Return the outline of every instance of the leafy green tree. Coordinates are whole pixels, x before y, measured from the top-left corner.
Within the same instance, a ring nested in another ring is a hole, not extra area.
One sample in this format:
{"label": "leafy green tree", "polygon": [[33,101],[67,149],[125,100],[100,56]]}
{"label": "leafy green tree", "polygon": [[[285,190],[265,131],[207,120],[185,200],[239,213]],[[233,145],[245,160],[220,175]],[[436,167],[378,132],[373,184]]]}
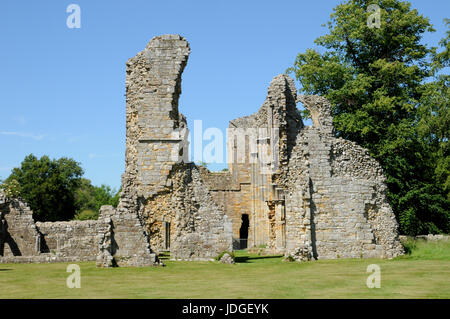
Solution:
{"label": "leafy green tree", "polygon": [[[449,202],[441,183],[434,180],[441,171],[441,181],[449,177],[445,167],[445,150],[440,151],[443,162],[438,169],[436,148],[430,139],[436,139],[432,126],[427,132],[426,123],[437,122],[441,130],[446,130],[441,115],[431,111],[432,116],[420,125],[421,117],[428,110],[422,104],[430,108],[437,97],[443,106],[439,112],[448,114],[448,84],[445,91],[445,83],[426,84],[427,80],[442,66],[446,54],[436,55],[436,48],[428,47],[420,42],[424,33],[435,31],[429,20],[421,15],[406,2],[398,0],[350,0],[335,7],[328,25],[328,33],[315,40],[316,44],[324,48],[323,53],[312,49],[298,55],[291,71],[301,83],[301,92],[308,94],[317,94],[327,97],[333,106],[334,124],[338,136],[354,141],[366,148],[382,165],[387,176],[388,196],[400,225],[400,232],[411,235],[430,233],[449,232]],[[371,3],[380,7],[380,27],[370,27],[367,22],[374,13],[366,10]],[[433,91],[437,86],[441,87],[442,97],[438,98]]]}
{"label": "leafy green tree", "polygon": [[102,205],[111,205],[117,207],[119,199],[120,190],[117,192],[109,186],[105,185],[102,185],[99,187],[92,185],[90,180],[83,178],[80,183],[80,186],[76,189],[75,194],[75,204],[77,208],[77,213],[75,219],[81,220],[92,219],[97,219],[99,210]]}
{"label": "leafy green tree", "polygon": [[[442,72],[443,68],[450,67],[450,28],[446,31],[446,37],[439,42],[443,48],[442,52],[433,54],[433,63],[434,81],[424,84],[424,88],[421,103],[419,110],[420,114],[420,119],[418,129],[420,136],[423,140],[423,142],[430,145],[433,156],[436,160],[435,167],[435,181],[442,187],[446,194],[448,200],[450,200],[450,145],[449,141],[450,135],[450,76]],[[450,27],[450,19],[445,19],[446,27]]]}
{"label": "leafy green tree", "polygon": [[74,216],[76,208],[74,196],[75,190],[79,185],[83,171],[78,162],[65,157],[58,159],[51,159],[47,156],[43,156],[39,159],[30,153],[22,162],[20,168],[14,168],[10,176],[6,179],[5,184],[17,183],[17,192],[30,206],[33,211],[35,220],[40,221],[55,221],[70,220]]}
{"label": "leafy green tree", "polygon": [[93,210],[87,209],[77,213],[74,218],[74,220],[94,220],[98,219],[99,212]]}
{"label": "leafy green tree", "polygon": [[2,189],[7,197],[12,198],[16,198],[20,197],[20,186],[16,179],[10,179],[10,180],[3,182],[0,179],[0,189]]}

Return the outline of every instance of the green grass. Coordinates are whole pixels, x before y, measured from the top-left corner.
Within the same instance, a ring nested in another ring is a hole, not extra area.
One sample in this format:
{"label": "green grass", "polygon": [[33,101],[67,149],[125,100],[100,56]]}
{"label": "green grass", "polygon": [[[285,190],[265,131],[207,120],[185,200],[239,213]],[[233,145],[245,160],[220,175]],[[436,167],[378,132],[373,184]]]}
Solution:
{"label": "green grass", "polygon": [[[79,263],[81,270],[81,289],[70,289],[66,287],[66,279],[69,274],[65,271],[68,264],[61,263],[49,264],[0,264],[0,276],[1,298],[450,298],[450,242],[416,242],[410,254],[390,260],[366,259],[321,260],[303,263],[283,262],[281,256],[262,256],[249,254],[245,251],[236,251],[236,265],[227,265],[216,262],[172,262],[165,259],[166,267],[124,268],[101,269],[95,267],[95,262]],[[366,280],[369,275],[366,271],[368,264],[378,264],[381,269],[381,288],[369,289],[366,285]]]}

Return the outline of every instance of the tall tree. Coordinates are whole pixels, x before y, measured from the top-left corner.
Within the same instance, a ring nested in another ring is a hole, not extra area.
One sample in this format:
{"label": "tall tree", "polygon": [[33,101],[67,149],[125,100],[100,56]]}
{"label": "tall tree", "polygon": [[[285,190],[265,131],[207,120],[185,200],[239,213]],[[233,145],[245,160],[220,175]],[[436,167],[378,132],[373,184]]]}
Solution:
{"label": "tall tree", "polygon": [[77,162],[72,159],[64,157],[59,159],[51,159],[47,156],[43,156],[39,159],[30,153],[23,161],[20,168],[14,168],[11,174],[5,181],[7,185],[17,184],[17,193],[29,204],[33,211],[35,220],[40,221],[58,221],[69,220],[73,218],[76,210],[74,194],[76,189],[80,184],[80,178],[83,174],[83,170]]}
{"label": "tall tree", "polygon": [[440,184],[446,193],[450,201],[450,145],[449,141],[450,135],[450,75],[442,72],[446,68],[450,67],[450,19],[444,19],[448,29],[446,33],[446,37],[439,42],[443,49],[442,51],[433,55],[433,65],[434,81],[424,84],[424,92],[422,96],[422,102],[419,109],[420,113],[419,132],[425,143],[430,144],[436,160],[435,177],[436,182]]}
{"label": "tall tree", "polygon": [[[292,69],[302,86],[301,91],[307,94],[319,94],[327,97],[333,106],[334,123],[337,135],[354,141],[366,148],[382,165],[387,176],[388,196],[400,225],[400,232],[411,235],[429,233],[450,232],[449,202],[441,183],[436,182],[436,156],[431,141],[426,141],[435,133],[424,129],[425,125],[420,125],[421,116],[426,112],[421,103],[431,103],[434,98],[433,87],[425,83],[438,67],[434,48],[425,46],[421,41],[424,33],[435,31],[429,20],[410,7],[410,3],[398,0],[350,0],[335,7],[328,23],[328,34],[316,39],[315,43],[324,48],[323,53],[312,49],[298,55]],[[448,112],[448,104],[441,109]],[[432,120],[441,121],[440,115]],[[372,22],[379,17],[379,24]]]}

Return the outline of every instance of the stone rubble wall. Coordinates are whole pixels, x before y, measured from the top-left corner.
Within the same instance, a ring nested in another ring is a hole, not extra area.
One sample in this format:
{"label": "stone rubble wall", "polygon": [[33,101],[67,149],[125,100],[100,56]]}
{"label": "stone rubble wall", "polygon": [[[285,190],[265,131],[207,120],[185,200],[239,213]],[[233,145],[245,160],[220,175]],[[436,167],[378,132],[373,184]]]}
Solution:
{"label": "stone rubble wall", "polygon": [[[335,258],[347,258],[394,257],[404,252],[398,238],[397,222],[386,198],[385,180],[381,167],[365,150],[354,143],[335,137],[330,103],[324,97],[299,95],[297,99],[294,81],[284,74],[274,78],[270,84],[265,102],[257,113],[230,122],[230,127],[235,128],[243,127],[256,133],[248,139],[257,141],[257,147],[251,156],[259,160],[255,162],[241,160],[235,155],[236,141],[239,137],[229,135],[228,145],[231,175],[237,183],[250,182],[252,200],[249,244],[255,247],[262,243],[267,244],[267,252],[283,252],[299,260]],[[302,102],[311,115],[313,126],[304,126],[296,107],[296,102]],[[235,221],[240,221],[237,217],[246,210],[242,209],[225,209],[226,213]],[[262,161],[265,152],[272,154],[271,162]],[[245,143],[246,153],[250,148],[241,136],[241,144]]]}
{"label": "stone rubble wall", "polygon": [[[303,224],[294,225],[293,231],[288,231],[288,251],[294,249],[296,241],[310,249],[312,257],[319,259],[340,258],[391,258],[402,254],[403,250],[398,237],[398,225],[387,201],[385,179],[379,164],[368,155],[367,151],[354,143],[333,137],[331,107],[326,99],[316,96],[302,96],[301,100],[313,116],[313,126],[304,128],[298,136],[293,152],[296,156],[290,160],[287,181],[288,190],[303,184],[302,196],[298,196],[293,204],[288,204],[290,212],[288,219],[296,216],[294,224],[301,220],[299,216],[303,216]],[[303,176],[301,184],[298,176]],[[291,193],[289,197],[297,197]]]}
{"label": "stone rubble wall", "polygon": [[331,164],[332,170],[332,176],[341,177],[357,185],[361,184],[361,188],[355,187],[351,190],[355,195],[352,197],[353,202],[357,202],[357,196],[364,201],[358,204],[373,233],[372,243],[367,246],[369,250],[373,248],[373,244],[379,245],[381,252],[378,256],[390,258],[403,254],[403,249],[398,237],[398,224],[394,214],[387,200],[387,190],[386,179],[380,164],[369,155],[367,150],[352,142],[334,138],[332,146]]}
{"label": "stone rubble wall", "polygon": [[407,240],[409,239],[420,240],[436,242],[437,241],[449,241],[450,239],[450,235],[438,234],[430,234],[426,235],[420,235],[412,237],[411,236],[401,235],[399,237],[402,242]]}
{"label": "stone rubble wall", "polygon": [[124,266],[146,266],[159,264],[155,255],[151,253],[146,235],[137,215],[117,210],[110,206],[102,206],[98,220],[58,222],[34,222],[32,212],[26,204],[20,199],[8,199],[0,189],[0,210],[1,214],[0,223],[1,227],[0,236],[0,263],[32,263],[65,262],[96,261],[99,267]]}
{"label": "stone rubble wall", "polygon": [[[181,75],[187,62],[190,50],[188,42],[178,35],[163,35],[152,39],[143,51],[139,52],[136,56],[128,60],[127,64],[126,91],[126,159],[125,172],[122,178],[123,198],[130,200],[126,204],[131,205],[129,209],[137,209],[137,197],[147,198],[165,189],[168,176],[173,165],[177,162],[187,158],[187,131],[185,117],[178,110],[178,99],[181,92]],[[185,153],[180,155],[180,151]]]}
{"label": "stone rubble wall", "polygon": [[171,258],[177,260],[209,260],[213,259],[222,252],[232,250],[232,239],[231,235],[232,227],[231,221],[214,201],[207,187],[206,187],[196,166],[193,165],[187,170],[177,172],[178,178],[182,183],[174,183],[174,195],[179,206],[177,210],[178,214],[175,221],[176,227],[176,232],[173,246],[171,248]]}
{"label": "stone rubble wall", "polygon": [[2,190],[0,190],[0,263],[3,258],[9,257],[12,258],[16,256],[35,256],[39,254],[40,250],[40,235],[33,219],[31,210],[21,199],[8,199]]}
{"label": "stone rubble wall", "polygon": [[189,43],[179,35],[164,35],[153,38],[144,50],[127,62],[127,133],[126,168],[122,180],[122,192],[119,208],[124,214],[137,215],[143,226],[153,252],[161,253],[169,249],[173,259],[194,260],[201,260],[214,258],[223,250],[231,248],[231,233],[226,230],[232,227],[220,207],[215,204],[207,187],[195,165],[188,163],[188,147],[186,118],[178,112],[178,100],[181,93],[181,75],[186,64],[190,51]]}
{"label": "stone rubble wall", "polygon": [[99,219],[110,225],[110,232],[104,233],[99,246],[99,253],[97,257],[97,266],[102,267],[110,267],[114,266],[125,267],[138,267],[158,265],[158,261],[155,254],[151,251],[147,235],[137,213],[132,213],[120,209],[116,209],[110,205],[106,205],[101,207],[99,215]]}
{"label": "stone rubble wall", "polygon": [[148,232],[153,250],[161,252],[165,250],[164,239],[165,234],[161,222],[170,222],[170,248],[171,258],[175,260],[209,260],[215,258],[221,251],[232,251],[231,232],[231,222],[214,200],[204,182],[197,166],[193,164],[180,164],[173,169],[169,178],[171,186],[170,192],[165,192],[148,199],[145,208],[142,213],[141,219],[147,221],[146,228]]}
{"label": "stone rubble wall", "polygon": [[40,253],[48,253],[57,257],[77,257],[79,261],[95,261],[99,251],[99,244],[103,233],[107,231],[108,225],[101,220],[88,220],[84,221],[52,222],[37,222],[36,226],[41,234],[41,242]]}

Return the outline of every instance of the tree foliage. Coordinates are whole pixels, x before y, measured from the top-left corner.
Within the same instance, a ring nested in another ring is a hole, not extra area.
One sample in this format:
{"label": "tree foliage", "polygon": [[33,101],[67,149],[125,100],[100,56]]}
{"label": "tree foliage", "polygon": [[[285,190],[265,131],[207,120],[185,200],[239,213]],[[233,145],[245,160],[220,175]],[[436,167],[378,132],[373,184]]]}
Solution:
{"label": "tree foliage", "polygon": [[22,162],[20,168],[14,168],[10,176],[6,179],[5,184],[9,185],[16,181],[17,183],[17,191],[33,210],[35,220],[40,221],[46,221],[69,220],[74,216],[76,208],[74,194],[76,189],[79,185],[83,171],[78,162],[65,157],[58,159],[51,159],[47,156],[43,156],[39,159],[30,153]]}
{"label": "tree foliage", "polygon": [[92,185],[90,180],[83,178],[81,181],[80,186],[76,189],[75,196],[75,204],[77,208],[77,212],[74,219],[84,220],[89,219],[97,219],[99,210],[102,205],[111,205],[117,207],[119,199],[120,189],[118,192],[109,186],[105,185],[101,185],[100,187]]}
{"label": "tree foliage", "polygon": [[[449,152],[448,145],[449,123],[449,101],[448,76],[436,76],[448,63],[449,36],[440,43],[445,49],[437,54],[437,48],[427,46],[421,42],[424,33],[435,31],[429,20],[406,2],[397,0],[350,0],[335,7],[328,23],[328,34],[315,39],[315,43],[324,49],[322,53],[312,48],[298,55],[292,70],[302,85],[301,91],[307,94],[317,94],[327,97],[333,106],[334,124],[338,136],[354,141],[367,149],[381,163],[387,176],[388,196],[400,225],[400,232],[410,235],[445,232],[450,232],[449,203]],[[366,12],[369,4],[377,4],[380,8],[380,26],[369,28],[367,21],[372,12]]]}
{"label": "tree foliage", "polygon": [[119,200],[119,193],[107,185],[93,186],[90,180],[82,178],[83,171],[79,163],[74,160],[65,157],[51,160],[48,156],[43,156],[39,159],[30,153],[22,162],[20,168],[14,168],[11,174],[0,186],[9,197],[20,197],[26,201],[33,211],[34,219],[38,221],[61,221],[75,219],[82,220],[98,218],[98,211],[102,205],[112,205],[117,208]]}

